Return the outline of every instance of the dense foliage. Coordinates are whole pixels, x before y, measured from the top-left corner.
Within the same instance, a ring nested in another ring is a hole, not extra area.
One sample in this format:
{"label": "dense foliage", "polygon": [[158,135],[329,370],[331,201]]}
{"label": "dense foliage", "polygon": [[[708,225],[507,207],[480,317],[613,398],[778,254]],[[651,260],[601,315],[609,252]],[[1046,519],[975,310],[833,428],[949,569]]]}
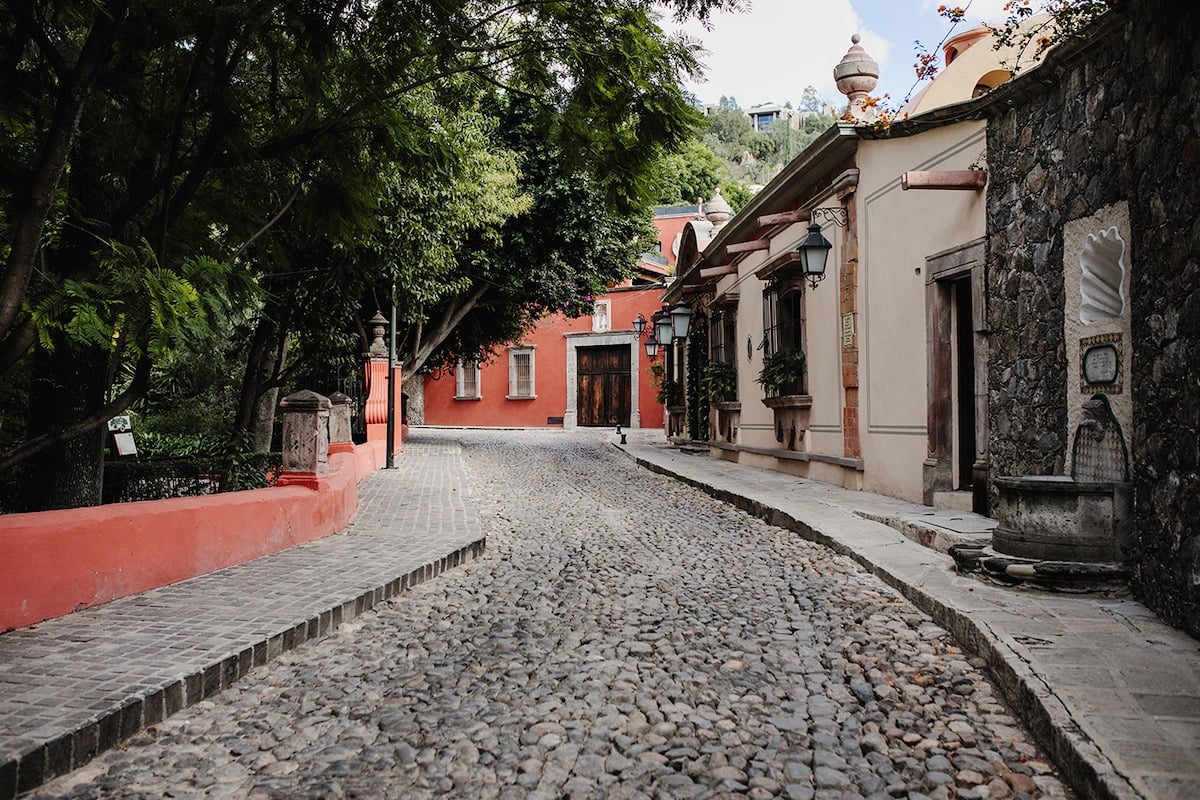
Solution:
{"label": "dense foliage", "polygon": [[[98,502],[102,425],[123,409],[162,410],[203,397],[225,403],[224,423],[252,433],[256,449],[263,449],[278,391],[351,367],[366,343],[361,320],[394,301],[400,311],[405,364],[410,370],[451,360],[507,339],[549,309],[586,310],[587,297],[627,270],[650,203],[658,199],[659,162],[690,138],[701,119],[677,87],[696,67],[693,42],[663,34],[649,0],[501,1],[481,0],[5,0],[0,27],[0,218],[0,398],[1,471],[19,464],[27,473],[33,507]],[[739,0],[674,0],[662,6],[677,16],[706,18],[713,9],[739,7]]]}
{"label": "dense foliage", "polygon": [[717,186],[736,212],[752,195],[753,187],[765,185],[789,162],[836,121],[832,108],[822,103],[814,87],[808,86],[804,91],[800,107],[794,108],[787,102],[784,117],[760,129],[755,128],[746,110],[738,106],[736,99],[723,97],[715,108],[708,109],[701,132],[677,151],[666,156],[660,164],[664,175],[659,201],[663,203],[692,203],[710,198]]}

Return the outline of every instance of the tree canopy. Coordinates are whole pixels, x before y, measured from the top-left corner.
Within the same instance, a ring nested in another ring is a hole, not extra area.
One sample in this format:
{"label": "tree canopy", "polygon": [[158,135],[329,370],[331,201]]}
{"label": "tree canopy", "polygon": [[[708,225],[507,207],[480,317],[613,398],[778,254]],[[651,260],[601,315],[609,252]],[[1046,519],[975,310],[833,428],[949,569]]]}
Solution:
{"label": "tree canopy", "polygon": [[94,501],[98,494],[100,425],[147,393],[187,351],[221,346],[244,364],[238,425],[251,426],[249,411],[288,379],[350,349],[366,296],[386,302],[391,289],[409,332],[406,364],[417,369],[504,340],[545,310],[579,303],[629,268],[647,204],[658,198],[658,161],[688,140],[700,119],[679,89],[680,79],[696,72],[695,44],[659,29],[655,9],[704,20],[715,9],[740,7],[738,0],[575,0],[571,2],[471,0],[5,0],[0,25],[0,209],[0,366],[6,397],[26,407],[5,407],[3,468],[20,463],[42,478],[48,504]]}

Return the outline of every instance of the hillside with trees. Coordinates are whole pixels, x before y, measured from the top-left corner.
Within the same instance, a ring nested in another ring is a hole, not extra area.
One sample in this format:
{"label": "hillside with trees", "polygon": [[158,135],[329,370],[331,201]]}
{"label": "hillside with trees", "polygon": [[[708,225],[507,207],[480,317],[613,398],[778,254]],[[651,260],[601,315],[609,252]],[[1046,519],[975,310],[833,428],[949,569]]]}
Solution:
{"label": "hillside with trees", "polygon": [[735,98],[722,97],[717,105],[708,109],[701,132],[685,143],[681,150],[666,157],[660,166],[663,172],[659,202],[666,204],[691,203],[710,197],[717,185],[736,211],[747,201],[755,187],[765,185],[789,162],[836,121],[832,108],[822,102],[815,88],[810,86],[804,90],[800,105],[794,109],[789,101],[784,107],[791,118],[781,118],[756,131],[747,110],[740,107]]}

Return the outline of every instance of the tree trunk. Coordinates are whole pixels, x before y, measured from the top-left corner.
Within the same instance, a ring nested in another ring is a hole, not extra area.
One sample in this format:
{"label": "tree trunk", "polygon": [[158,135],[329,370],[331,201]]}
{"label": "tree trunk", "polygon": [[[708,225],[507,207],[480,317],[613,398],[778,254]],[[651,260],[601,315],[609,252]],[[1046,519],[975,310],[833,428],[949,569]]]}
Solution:
{"label": "tree trunk", "polygon": [[266,452],[270,450],[279,388],[276,381],[286,356],[286,336],[281,334],[268,314],[264,314],[257,326],[248,354],[238,411],[234,424],[235,430],[250,432],[254,452]]}
{"label": "tree trunk", "polygon": [[[56,430],[83,419],[104,404],[104,395],[107,384],[107,353],[96,349],[75,350],[68,343],[60,341],[52,353],[38,348],[34,357],[33,378],[30,384],[28,438]],[[29,458],[22,466],[22,494],[26,510],[32,511],[90,506],[101,504],[104,450],[106,427],[102,427],[52,446]]]}

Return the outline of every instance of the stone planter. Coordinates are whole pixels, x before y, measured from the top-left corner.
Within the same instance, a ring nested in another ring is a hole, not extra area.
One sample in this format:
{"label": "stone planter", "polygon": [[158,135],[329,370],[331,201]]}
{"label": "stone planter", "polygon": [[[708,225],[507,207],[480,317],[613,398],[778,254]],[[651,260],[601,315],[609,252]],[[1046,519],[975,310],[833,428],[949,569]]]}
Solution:
{"label": "stone planter", "polygon": [[1067,476],[1036,476],[1008,477],[1002,476],[993,480],[1000,494],[993,516],[1000,522],[993,535],[992,547],[996,552],[1021,558],[1043,560],[1121,564],[1125,561],[1132,520],[1132,492],[1130,483],[1077,481]]}
{"label": "stone planter", "polygon": [[741,403],[736,401],[724,401],[712,403],[717,412],[716,417],[717,424],[714,439],[731,443],[735,442],[737,438],[737,433],[740,423]]}
{"label": "stone planter", "polygon": [[763,404],[774,411],[776,440],[781,443],[789,450],[801,450],[805,433],[809,425],[812,401],[811,395],[784,395],[776,397],[762,398]]}

